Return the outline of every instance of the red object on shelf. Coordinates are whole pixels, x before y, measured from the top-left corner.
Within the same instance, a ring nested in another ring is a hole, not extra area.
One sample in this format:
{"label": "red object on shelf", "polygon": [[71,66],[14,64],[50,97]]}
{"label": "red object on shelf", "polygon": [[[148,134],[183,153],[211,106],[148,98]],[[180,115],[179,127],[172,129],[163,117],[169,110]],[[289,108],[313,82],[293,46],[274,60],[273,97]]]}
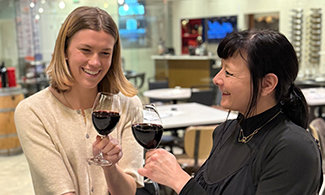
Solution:
{"label": "red object on shelf", "polygon": [[8,86],[11,87],[16,87],[16,81],[15,72],[15,68],[13,67],[8,67],[7,70]]}
{"label": "red object on shelf", "polygon": [[198,45],[197,39],[200,35],[201,36],[199,28],[203,28],[203,23],[202,19],[187,19],[189,20],[185,23],[184,22],[183,24],[181,20],[181,29],[182,48],[182,54],[189,54],[189,47],[197,47]]}
{"label": "red object on shelf", "polygon": [[1,76],[0,79],[0,88],[2,88]]}

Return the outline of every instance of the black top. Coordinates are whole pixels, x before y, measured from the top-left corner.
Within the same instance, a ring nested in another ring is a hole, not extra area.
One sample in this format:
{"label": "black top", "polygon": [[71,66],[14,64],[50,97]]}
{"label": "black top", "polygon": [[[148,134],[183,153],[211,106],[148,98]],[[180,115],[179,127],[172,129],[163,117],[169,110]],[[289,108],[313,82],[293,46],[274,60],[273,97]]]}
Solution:
{"label": "black top", "polygon": [[[230,120],[217,127],[213,134],[213,147],[208,159],[202,166],[194,178],[189,181],[180,192],[180,195],[208,194],[237,195],[267,194],[270,195],[309,195],[316,194],[320,187],[322,182],[322,178],[321,159],[319,149],[315,140],[306,130],[290,121],[281,111],[280,106],[278,105],[260,114],[244,120],[242,114],[235,120]],[[259,127],[263,127],[252,138],[248,143],[241,143],[238,141],[240,129],[242,129],[246,137]]]}

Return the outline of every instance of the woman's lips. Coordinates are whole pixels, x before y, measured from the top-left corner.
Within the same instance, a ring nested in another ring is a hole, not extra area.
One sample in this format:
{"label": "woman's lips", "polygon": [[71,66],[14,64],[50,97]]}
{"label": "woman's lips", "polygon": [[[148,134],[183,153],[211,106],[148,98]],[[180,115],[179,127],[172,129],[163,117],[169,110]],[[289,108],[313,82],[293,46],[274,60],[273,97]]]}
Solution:
{"label": "woman's lips", "polygon": [[88,74],[92,76],[95,76],[99,74],[100,70],[94,71],[89,70],[84,68],[82,68],[83,71]]}

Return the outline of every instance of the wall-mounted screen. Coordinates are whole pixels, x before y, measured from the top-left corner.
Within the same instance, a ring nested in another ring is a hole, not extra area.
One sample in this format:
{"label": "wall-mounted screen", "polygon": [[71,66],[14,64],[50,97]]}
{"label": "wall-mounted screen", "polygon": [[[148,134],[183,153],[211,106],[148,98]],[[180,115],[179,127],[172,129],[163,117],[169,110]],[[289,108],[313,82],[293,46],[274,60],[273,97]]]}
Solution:
{"label": "wall-mounted screen", "polygon": [[225,16],[223,17],[219,17],[205,18],[204,21],[204,35],[203,39],[207,41],[208,42],[213,42],[217,43],[221,41],[226,35],[232,32],[237,31],[237,16]]}
{"label": "wall-mounted screen", "polygon": [[123,4],[119,4],[119,10],[118,8],[119,18],[119,31],[123,48],[142,48],[149,47],[150,41],[149,31],[148,24],[146,19],[145,0],[124,0]]}

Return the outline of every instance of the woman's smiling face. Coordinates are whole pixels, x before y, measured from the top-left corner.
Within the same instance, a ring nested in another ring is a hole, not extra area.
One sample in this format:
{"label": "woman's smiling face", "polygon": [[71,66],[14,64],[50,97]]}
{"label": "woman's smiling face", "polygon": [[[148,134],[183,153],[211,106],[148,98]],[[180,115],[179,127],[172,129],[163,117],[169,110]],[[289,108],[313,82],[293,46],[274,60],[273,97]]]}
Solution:
{"label": "woman's smiling face", "polygon": [[222,59],[222,68],[219,73],[215,76],[213,80],[214,84],[218,86],[222,94],[222,98],[220,104],[224,108],[241,112],[239,113],[245,114],[251,99],[252,88],[250,72],[246,62],[240,54],[237,51],[233,56],[226,59]]}
{"label": "woman's smiling face", "polygon": [[85,88],[90,89],[97,87],[98,84],[103,78],[105,76],[111,65],[113,50],[115,42],[113,36],[103,31],[96,31],[88,29],[84,29],[79,31],[72,36],[69,41],[66,53],[66,57],[68,61],[70,71],[72,75],[75,80],[73,87]]}

